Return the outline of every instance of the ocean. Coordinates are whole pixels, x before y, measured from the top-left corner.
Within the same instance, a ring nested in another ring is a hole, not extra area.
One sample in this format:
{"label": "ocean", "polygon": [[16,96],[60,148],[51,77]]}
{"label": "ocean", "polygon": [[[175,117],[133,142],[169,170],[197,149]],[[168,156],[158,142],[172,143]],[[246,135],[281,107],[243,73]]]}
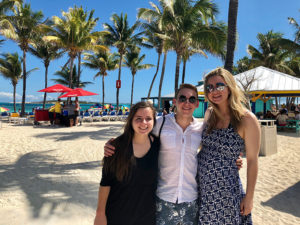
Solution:
{"label": "ocean", "polygon": [[[25,112],[31,112],[33,108],[38,108],[36,107],[42,108],[43,104],[37,103],[26,103],[25,106]],[[10,103],[0,102],[0,107],[4,107],[9,109],[9,112],[13,112],[14,110],[14,108],[13,103]],[[80,104],[81,110],[82,111],[83,111],[90,108],[96,104]],[[19,108],[21,111],[21,103],[16,103],[16,109],[18,112]],[[50,108],[53,104],[47,104],[46,103],[45,108]],[[116,104],[111,104],[115,107],[116,107]],[[130,104],[126,104],[126,107],[127,106],[131,105]],[[125,104],[121,104],[120,102],[120,105],[125,105]]]}

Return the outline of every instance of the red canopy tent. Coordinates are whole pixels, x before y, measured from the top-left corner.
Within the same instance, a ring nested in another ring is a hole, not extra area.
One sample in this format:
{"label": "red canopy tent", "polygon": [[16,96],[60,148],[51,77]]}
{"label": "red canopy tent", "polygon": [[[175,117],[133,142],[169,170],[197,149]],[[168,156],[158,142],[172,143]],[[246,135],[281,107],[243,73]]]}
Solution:
{"label": "red canopy tent", "polygon": [[44,92],[53,93],[62,92],[60,93],[67,92],[74,90],[72,89],[60,84],[55,84],[55,85],[48,87],[44,89],[37,91],[40,92]]}
{"label": "red canopy tent", "polygon": [[98,94],[84,90],[80,88],[75,88],[77,89],[74,89],[65,94],[64,94],[58,97],[61,98],[70,97],[74,97],[85,96],[98,95]]}

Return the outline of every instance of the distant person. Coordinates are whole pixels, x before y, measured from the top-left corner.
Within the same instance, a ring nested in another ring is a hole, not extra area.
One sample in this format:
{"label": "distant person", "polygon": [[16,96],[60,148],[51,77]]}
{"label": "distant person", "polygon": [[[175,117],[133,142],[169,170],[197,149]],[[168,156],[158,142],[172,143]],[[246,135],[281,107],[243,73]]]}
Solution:
{"label": "distant person", "polygon": [[50,107],[48,111],[49,118],[50,122],[50,125],[54,125],[54,113],[55,109],[54,105]]}
{"label": "distant person", "polygon": [[296,109],[296,106],[293,102],[290,107],[290,109],[293,113]]}
{"label": "distant person", "polygon": [[279,115],[277,115],[276,120],[277,120],[277,124],[280,126],[286,126],[288,117],[285,109],[281,109]]}
{"label": "distant person", "polygon": [[60,119],[62,111],[61,99],[59,97],[58,99],[54,106],[55,110],[54,111],[56,115],[56,118],[59,119]]}
{"label": "distant person", "polygon": [[272,111],[267,110],[267,112],[264,117],[264,119],[275,119],[275,116],[270,112]]}
{"label": "distant person", "polygon": [[299,111],[295,111],[295,120],[300,120],[300,112]]}
{"label": "distant person", "polygon": [[78,124],[78,117],[80,114],[80,105],[78,99],[78,97],[76,97],[75,102],[75,109],[74,113],[75,117],[75,124]]}
{"label": "distant person", "polygon": [[168,100],[167,100],[165,101],[164,102],[164,108],[166,111],[168,115],[170,112],[170,104]]}
{"label": "distant person", "polygon": [[163,116],[168,115],[168,113],[166,109],[164,107],[162,114],[163,112]]}
{"label": "distant person", "polygon": [[98,197],[98,204],[94,221],[94,225],[116,225],[120,224],[137,225],[156,225],[155,216],[155,194],[158,172],[158,155],[160,142],[158,138],[151,134],[152,129],[156,122],[155,110],[151,104],[144,102],[140,102],[132,106],[123,134],[117,138],[111,143],[117,150],[114,156],[104,159],[104,162]]}

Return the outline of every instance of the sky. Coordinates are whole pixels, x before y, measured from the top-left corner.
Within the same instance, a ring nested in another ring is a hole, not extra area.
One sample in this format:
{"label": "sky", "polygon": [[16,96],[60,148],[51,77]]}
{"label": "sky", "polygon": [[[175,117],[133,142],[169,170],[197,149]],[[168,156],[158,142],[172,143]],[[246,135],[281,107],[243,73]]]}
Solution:
{"label": "sky", "polygon": [[[293,17],[300,24],[300,0],[240,0],[239,3],[237,27],[238,34],[238,38],[234,61],[235,62],[247,55],[246,47],[250,44],[255,47],[258,47],[257,34],[262,33],[264,34],[271,30],[283,33],[284,37],[293,40],[295,31],[288,21],[288,17]],[[95,10],[94,16],[99,18],[95,31],[99,31],[103,30],[103,23],[111,23],[110,18],[113,13],[120,15],[127,13],[129,21],[129,25],[133,25],[136,20],[137,12],[138,8],[150,8],[149,0],[144,0],[47,0],[25,0],[26,3],[30,3],[33,11],[41,10],[46,18],[50,18],[55,15],[61,17],[61,11],[68,11],[69,7],[82,6],[86,11]],[[44,88],[44,78],[45,70],[42,61],[29,53],[27,54],[27,70],[34,68],[40,69],[30,74],[27,80],[26,102],[33,102],[42,101],[44,93],[36,92]],[[224,62],[220,59],[208,54],[208,60],[202,56],[193,56],[187,64],[185,82],[196,85],[202,78],[207,73],[217,67],[223,66]],[[146,97],[156,68],[138,71],[135,77],[133,102],[139,101],[142,97]],[[81,97],[80,100],[98,102],[102,102],[102,83],[100,77],[93,79],[97,71],[82,67],[81,81],[89,81],[94,83],[85,87],[86,90],[100,94],[93,96]],[[162,95],[166,95],[174,92],[174,87],[176,56],[174,52],[169,52],[167,58],[166,70],[162,90]],[[122,86],[120,90],[119,103],[130,103],[132,76],[128,68],[123,67],[121,76]],[[105,80],[105,103],[116,103],[116,82],[118,75],[118,70],[110,71]],[[0,76],[0,102],[13,102],[12,96],[13,88],[9,81]],[[51,62],[49,67],[48,78],[48,86],[56,84],[51,80],[57,77],[53,74],[59,70],[68,60],[67,55],[59,59]],[[216,20],[227,23],[229,0],[214,0],[220,10]],[[16,43],[8,40],[0,47],[0,54],[17,52],[21,55],[23,54]],[[142,49],[142,54],[146,55],[144,63],[156,64],[157,60],[157,54],[154,50]],[[160,74],[160,70],[153,87],[151,96],[158,96],[158,91]],[[17,102],[21,102],[22,94],[22,80],[20,80],[17,86]],[[51,100],[58,97],[57,93],[47,94],[47,100]],[[157,0],[151,1],[158,4]],[[112,53],[116,50],[112,48]]]}

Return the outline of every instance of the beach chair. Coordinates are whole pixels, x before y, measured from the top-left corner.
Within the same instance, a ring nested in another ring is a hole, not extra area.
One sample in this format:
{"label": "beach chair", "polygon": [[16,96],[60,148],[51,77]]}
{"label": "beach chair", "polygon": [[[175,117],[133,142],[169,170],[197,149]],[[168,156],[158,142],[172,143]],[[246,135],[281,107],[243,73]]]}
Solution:
{"label": "beach chair", "polygon": [[0,115],[0,120],[3,120],[1,121],[5,120],[9,120],[9,113],[7,112],[2,112]]}
{"label": "beach chair", "polygon": [[9,118],[9,123],[20,124],[24,124],[29,120],[26,118],[20,117],[19,113],[11,113],[10,117]]}
{"label": "beach chair", "polygon": [[104,111],[102,115],[102,121],[109,121],[109,117],[107,111]]}
{"label": "beach chair", "polygon": [[101,121],[102,117],[103,116],[101,116],[99,111],[95,111],[92,117],[92,120],[95,121]]}
{"label": "beach chair", "polygon": [[122,121],[126,121],[127,117],[128,117],[129,113],[127,110],[124,115],[122,117]]}
{"label": "beach chair", "polygon": [[112,121],[116,121],[117,119],[116,111],[112,111],[110,115],[109,116],[109,120]]}
{"label": "beach chair", "polygon": [[120,121],[122,120],[123,112],[121,111],[119,111],[117,115],[117,119],[115,120]]}
{"label": "beach chair", "polygon": [[82,121],[86,121],[93,122],[93,118],[91,114],[89,113],[91,112],[84,112],[82,117]]}
{"label": "beach chair", "polygon": [[27,121],[30,122],[34,122],[35,116],[34,112],[29,112],[27,116]]}

